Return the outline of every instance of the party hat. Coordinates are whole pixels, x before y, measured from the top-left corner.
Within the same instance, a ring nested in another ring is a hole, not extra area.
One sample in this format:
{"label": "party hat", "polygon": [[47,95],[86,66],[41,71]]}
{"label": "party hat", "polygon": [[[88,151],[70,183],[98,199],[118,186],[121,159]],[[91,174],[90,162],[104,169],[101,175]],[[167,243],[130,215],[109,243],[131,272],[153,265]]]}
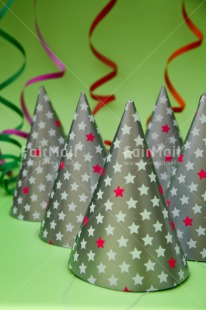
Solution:
{"label": "party hat", "polygon": [[16,190],[14,195],[13,204],[11,215],[21,220],[36,221],[41,221],[43,217],[58,167],[58,164],[61,157],[60,155],[64,145],[64,135],[61,124],[57,115],[53,108],[45,89],[41,86],[39,93],[28,140],[24,153],[22,165]]}
{"label": "party hat", "polygon": [[40,237],[46,242],[60,246],[68,247],[72,247],[76,236],[79,230],[82,221],[86,222],[88,220],[84,216],[94,190],[100,176],[104,171],[103,167],[106,156],[106,151],[101,137],[99,133],[86,98],[85,94],[81,94],[80,98],[65,147],[65,153],[61,159],[59,169],[49,201],[47,210],[40,231]]}
{"label": "party hat", "polygon": [[172,174],[173,169],[175,166],[177,161],[182,160],[178,157],[181,150],[182,144],[182,140],[176,120],[172,109],[170,103],[165,87],[162,87],[158,98],[156,104],[155,108],[150,121],[148,127],[146,134],[146,139],[152,155],[157,174],[161,183],[163,190],[166,190]]}
{"label": "party hat", "polygon": [[127,105],[106,161],[105,170],[99,181],[98,185],[85,215],[85,220],[82,224],[69,258],[69,267],[73,273],[82,279],[98,286],[123,291],[150,291],[166,289],[176,286],[186,279],[188,275],[188,267],[168,213],[162,193],[162,189],[157,179],[144,136],[133,101],[129,101]]}
{"label": "party hat", "polygon": [[206,198],[206,163],[205,159],[206,153],[206,92],[201,97],[197,111],[195,115],[186,139],[181,156],[180,154],[181,160],[173,177],[168,190],[166,194],[169,207],[172,216],[177,230],[178,236],[187,259],[190,260],[206,261],[206,208],[205,204]]}

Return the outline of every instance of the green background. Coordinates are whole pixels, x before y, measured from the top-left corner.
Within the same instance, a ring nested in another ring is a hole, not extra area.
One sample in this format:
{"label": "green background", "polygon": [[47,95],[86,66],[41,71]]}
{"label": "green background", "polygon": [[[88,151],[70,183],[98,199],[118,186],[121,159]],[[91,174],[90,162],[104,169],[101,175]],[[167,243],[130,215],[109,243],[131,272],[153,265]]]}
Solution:
{"label": "green background", "polygon": [[[168,291],[144,294],[121,293],[93,286],[74,277],[70,290],[66,291],[72,278],[67,268],[69,250],[48,245],[38,239],[37,232],[39,227],[39,223],[20,222],[9,216],[12,199],[1,190],[0,216],[0,304],[3,308],[34,308],[99,309],[128,309],[140,297],[132,309],[206,309],[205,291],[206,277],[206,265],[202,263],[189,262],[191,276],[182,286]],[[153,108],[161,86],[165,85],[164,70],[168,58],[178,48],[197,39],[183,21],[180,0],[118,0],[114,8],[98,27],[93,36],[93,42],[96,48],[118,64],[118,75],[110,82],[98,89],[97,94],[116,94],[116,100],[99,112],[95,117],[104,139],[112,140],[120,120],[127,99],[134,99],[144,128],[148,117]],[[95,58],[90,50],[88,42],[88,34],[91,23],[108,1],[82,0],[42,0],[37,2],[37,16],[43,36],[51,49],[66,64],[67,70],[63,78],[43,82],[67,133],[69,128],[81,90],[85,92],[92,108],[96,105],[89,95],[89,87],[96,80],[109,72],[109,69]],[[35,33],[33,4],[31,0],[16,0],[1,22],[1,28],[12,35],[24,46],[27,56],[27,66],[21,77],[0,94],[19,105],[20,92],[27,80],[37,75],[55,71],[55,67],[45,53]],[[169,67],[169,73],[173,83],[187,103],[186,109],[176,116],[183,137],[185,137],[191,123],[200,96],[206,89],[206,44],[204,40],[202,46],[187,53],[174,60]],[[1,81],[3,81],[21,66],[23,59],[19,52],[11,45],[1,38],[0,43],[0,63]],[[206,35],[206,0],[186,0],[186,9],[192,20],[202,32]],[[2,106],[0,112],[0,130],[18,125],[19,120],[17,116]],[[33,112],[40,82],[26,88],[25,97],[30,112]],[[169,93],[172,105],[177,104]],[[24,130],[29,131],[29,125],[25,123]],[[0,9],[5,1],[0,1]]]}

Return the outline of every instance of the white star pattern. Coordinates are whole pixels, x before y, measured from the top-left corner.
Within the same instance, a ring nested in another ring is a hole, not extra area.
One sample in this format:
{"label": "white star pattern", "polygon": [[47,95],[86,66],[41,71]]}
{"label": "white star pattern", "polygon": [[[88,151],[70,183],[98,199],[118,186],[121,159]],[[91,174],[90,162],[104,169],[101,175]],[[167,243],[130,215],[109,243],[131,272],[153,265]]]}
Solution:
{"label": "white star pattern", "polygon": [[[184,259],[174,227],[172,220],[168,211],[169,201],[167,207],[162,193],[162,189],[159,185],[152,162],[148,152],[143,158],[142,151],[146,145],[138,117],[134,117],[135,110],[128,104],[112,146],[110,152],[109,160],[105,163],[104,170],[87,210],[70,256],[69,267],[77,276],[88,282],[90,278],[95,279],[95,285],[122,291],[152,291],[172,287],[182,282],[188,275],[187,265]],[[158,122],[165,135],[171,130],[166,123]],[[80,272],[79,266],[86,266],[85,274]],[[130,153],[126,154],[125,150],[134,151],[130,161]],[[203,232],[199,229],[196,234]],[[183,273],[179,277],[180,269]],[[78,260],[76,260],[76,254],[78,254]],[[174,277],[177,282],[174,284]]]}
{"label": "white star pattern", "polygon": [[134,183],[135,175],[131,175],[131,173],[128,173],[128,175],[124,177],[126,181],[126,184],[133,183]]}
{"label": "white star pattern", "polygon": [[128,134],[130,134],[131,127],[130,127],[125,124],[122,128],[123,135]]}
{"label": "white star pattern", "polygon": [[[181,149],[182,145],[182,141],[172,108],[171,107],[169,99],[167,95],[166,88],[162,87],[153,113],[146,133],[146,138],[149,148],[151,151],[153,159],[160,182],[164,191],[166,190],[169,184],[170,178],[172,174],[172,169],[175,165],[179,155],[178,149]],[[165,161],[165,156],[166,154],[170,155],[171,154],[173,158],[171,162],[169,161]]]}
{"label": "white star pattern", "polygon": [[146,195],[147,195],[149,188],[150,187],[146,187],[143,183],[142,186],[137,189],[141,192],[140,193],[141,196],[145,194]]}
{"label": "white star pattern", "polygon": [[[205,125],[206,121],[205,96],[203,95],[200,100],[199,106],[195,115],[189,131],[187,137],[182,153],[182,160],[179,164],[176,171],[175,176],[172,180],[170,188],[169,187],[167,198],[170,202],[169,208],[173,217],[175,227],[176,227],[179,238],[187,259],[197,261],[203,259],[201,253],[203,247],[206,241],[205,230],[206,232],[205,223],[206,214],[205,207],[206,196],[205,185],[206,171],[205,158],[206,150]],[[176,193],[173,195],[172,189],[176,187]]]}
{"label": "white star pattern", "polygon": [[[48,233],[47,237],[42,236],[43,240],[56,245],[67,247],[72,247],[81,223],[88,226],[87,237],[93,237],[95,230],[94,225],[90,225],[89,218],[84,216],[90,199],[99,179],[101,170],[103,170],[104,163],[106,156],[106,151],[102,140],[84,94],[81,94],[66,143],[65,143],[63,155],[58,166],[59,169],[57,173],[53,189],[50,195],[44,223],[42,229],[47,229]],[[95,215],[98,226],[103,220],[104,216],[99,212]],[[90,273],[86,279],[92,283],[95,283],[95,275]],[[85,237],[81,244],[81,248],[85,249],[87,245],[87,241]],[[89,249],[87,253],[89,261],[93,259],[92,253]],[[51,181],[55,179],[51,174],[46,174],[46,178]],[[98,173],[94,171],[94,166],[101,167]],[[100,190],[98,194],[99,199],[102,199],[103,192]],[[94,212],[95,205],[92,205],[90,211]],[[82,273],[86,272],[82,266]],[[50,132],[53,135],[58,133]],[[57,130],[57,126],[53,129]]]}
{"label": "white star pattern", "polygon": [[138,201],[133,199],[131,196],[130,200],[126,201],[127,206],[128,204],[128,209],[134,208],[135,209],[136,209],[136,205]]}

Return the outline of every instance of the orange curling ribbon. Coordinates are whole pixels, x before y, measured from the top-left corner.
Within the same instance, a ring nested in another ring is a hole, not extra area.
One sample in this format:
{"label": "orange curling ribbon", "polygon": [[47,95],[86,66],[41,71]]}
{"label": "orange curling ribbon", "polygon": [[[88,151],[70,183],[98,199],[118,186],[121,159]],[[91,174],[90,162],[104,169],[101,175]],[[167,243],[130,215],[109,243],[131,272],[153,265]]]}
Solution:
{"label": "orange curling ribbon", "polygon": [[[90,88],[90,94],[92,98],[98,102],[94,109],[93,108],[93,113],[94,115],[101,109],[112,101],[116,99],[114,94],[110,95],[100,95],[94,94],[94,91],[98,88],[104,84],[109,81],[117,75],[117,64],[99,52],[93,45],[91,40],[93,32],[97,26],[111,10],[115,4],[116,4],[117,0],[110,0],[109,2],[102,10],[97,16],[93,22],[90,28],[89,35],[89,44],[92,51],[96,58],[112,69],[112,71],[108,74],[99,79],[92,84]],[[106,140],[104,144],[111,145],[110,141]]]}
{"label": "orange curling ribbon", "polygon": [[109,140],[104,140],[105,145],[111,146],[112,144],[113,143]]}
{"label": "orange curling ribbon", "polygon": [[194,34],[197,38],[198,40],[184,46],[175,51],[169,58],[166,65],[165,72],[165,78],[166,84],[168,88],[172,95],[178,103],[180,105],[178,106],[173,107],[173,111],[176,112],[182,112],[184,109],[186,105],[185,101],[183,99],[174,87],[170,80],[168,72],[168,66],[171,61],[182,54],[200,46],[202,44],[203,38],[203,34],[191,20],[188,15],[186,11],[185,5],[185,1],[183,0],[182,3],[182,12],[184,19],[184,20],[190,29]]}

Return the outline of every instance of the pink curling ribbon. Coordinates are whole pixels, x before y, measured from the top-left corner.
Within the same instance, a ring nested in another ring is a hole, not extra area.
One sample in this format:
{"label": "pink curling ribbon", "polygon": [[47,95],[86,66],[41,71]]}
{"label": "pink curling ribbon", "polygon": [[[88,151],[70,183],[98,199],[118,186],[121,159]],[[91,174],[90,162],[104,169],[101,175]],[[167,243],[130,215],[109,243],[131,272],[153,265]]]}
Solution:
{"label": "pink curling ribbon", "polygon": [[38,38],[42,46],[49,57],[60,71],[41,75],[34,77],[27,81],[21,93],[21,97],[20,98],[22,110],[27,121],[31,124],[32,120],[25,103],[24,94],[25,88],[30,85],[38,82],[57,78],[63,77],[65,73],[66,69],[65,65],[60,61],[58,57],[54,54],[48,46],[43,37],[40,30],[37,19],[36,14],[36,6],[37,0],[34,0],[34,10],[35,14],[34,19],[35,27]]}
{"label": "pink curling ribbon", "polygon": [[23,138],[28,139],[29,134],[26,132],[16,129],[5,129],[7,130],[3,130],[1,133],[3,134],[12,135],[18,136]]}
{"label": "pink curling ribbon", "polygon": [[[27,86],[40,81],[52,79],[62,77],[66,71],[64,65],[55,55],[50,49],[43,38],[39,28],[36,16],[36,0],[34,0],[35,20],[35,26],[38,38],[43,47],[47,54],[60,71],[61,72],[50,73],[38,76],[31,79],[25,84],[21,93],[20,99],[22,111],[17,107],[13,104],[4,98],[0,96],[0,102],[17,113],[21,117],[22,121],[16,128],[12,129],[6,129],[0,133],[0,140],[12,144],[20,149],[21,149],[21,143],[11,137],[11,135],[17,136],[28,139],[28,133],[21,130],[23,123],[24,116],[31,125],[32,119],[25,104],[24,95],[24,91]],[[18,168],[21,158],[16,156],[12,154],[2,154],[0,149],[0,185],[6,189],[7,193],[13,193],[14,188],[16,188],[11,186],[17,181],[18,175],[12,176],[12,173],[14,169]],[[15,46],[21,53],[25,60],[26,55],[24,50],[20,43],[14,38],[0,29],[0,35],[5,39]],[[20,69],[13,75],[7,80],[0,84],[0,88],[1,90],[15,80],[23,71],[25,66],[25,61]],[[8,10],[10,6],[13,2],[13,0],[8,0],[7,4],[3,8],[0,12],[0,20]],[[9,162],[6,162],[6,158],[7,159],[13,160]],[[10,178],[5,178],[9,175]]]}

